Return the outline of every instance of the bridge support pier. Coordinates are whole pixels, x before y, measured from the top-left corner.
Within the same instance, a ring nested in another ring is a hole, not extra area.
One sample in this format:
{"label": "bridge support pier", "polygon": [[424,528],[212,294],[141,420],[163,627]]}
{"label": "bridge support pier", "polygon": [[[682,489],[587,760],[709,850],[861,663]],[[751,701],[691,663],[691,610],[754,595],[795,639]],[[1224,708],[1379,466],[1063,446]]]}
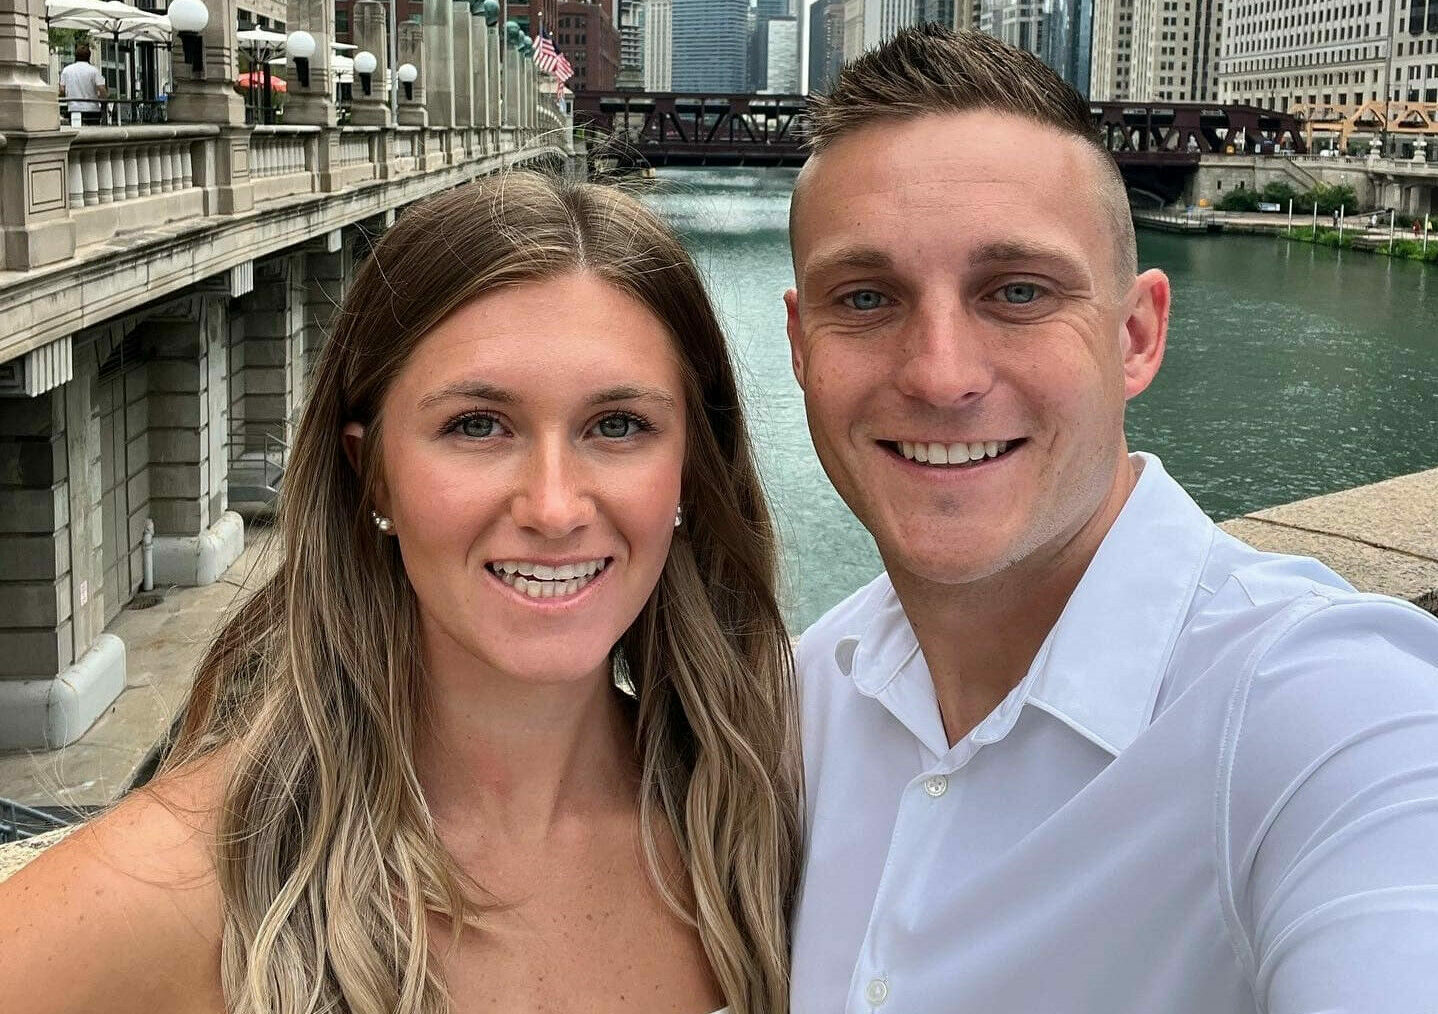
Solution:
{"label": "bridge support pier", "polygon": [[76,740],[125,687],[125,651],[118,639],[102,633],[107,611],[106,563],[97,534],[111,521],[101,507],[105,472],[101,455],[101,420],[97,402],[99,366],[92,347],[76,353],[71,338],[62,339],[71,369],[53,374],[54,386],[32,396],[0,398],[0,557],[7,562],[0,580],[0,749],[53,749]]}
{"label": "bridge support pier", "polygon": [[149,514],[154,523],[153,556],[155,585],[203,585],[215,582],[243,551],[243,525],[238,515],[228,510],[229,444],[229,293],[208,292],[188,299],[176,314],[152,318],[140,326],[148,359]]}

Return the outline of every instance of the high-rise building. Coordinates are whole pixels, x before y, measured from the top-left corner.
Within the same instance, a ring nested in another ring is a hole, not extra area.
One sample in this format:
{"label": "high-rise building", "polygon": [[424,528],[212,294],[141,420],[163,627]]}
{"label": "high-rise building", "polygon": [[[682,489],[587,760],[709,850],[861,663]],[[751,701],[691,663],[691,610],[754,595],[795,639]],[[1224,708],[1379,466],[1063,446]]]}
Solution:
{"label": "high-rise building", "polygon": [[1438,34],[1438,20],[1431,20],[1424,0],[1367,0],[1307,0],[1299,6],[1286,0],[1257,2],[1228,0],[1224,6],[1218,69],[1218,97],[1223,103],[1247,103],[1284,111],[1295,105],[1353,107],[1374,101],[1422,96],[1428,87],[1438,89],[1438,56],[1434,55],[1434,36]]}
{"label": "high-rise building", "polygon": [[956,27],[955,15],[956,11],[956,0],[918,0],[917,21],[921,23],[934,23],[947,27]]}
{"label": "high-rise building", "polygon": [[575,91],[590,90],[608,91],[615,88],[620,58],[620,39],[614,16],[614,0],[594,3],[577,0],[560,0],[558,7],[558,31],[551,31],[556,45],[571,63],[573,76],[566,86]]}
{"label": "high-rise building", "polygon": [[797,20],[792,17],[768,17],[758,22],[755,31],[755,42],[751,49],[757,71],[750,85],[756,93],[794,94],[799,91],[799,54]]}
{"label": "high-rise building", "polygon": [[1093,28],[1093,0],[981,0],[978,29],[1007,43],[1034,53],[1083,94],[1087,95],[1090,88],[1090,56]]}
{"label": "high-rise building", "polygon": [[673,91],[718,94],[740,94],[745,92],[748,24],[748,0],[673,0],[672,23],[672,71]]}
{"label": "high-rise building", "polygon": [[644,11],[644,0],[619,0],[620,68],[616,83],[619,88],[643,89]]}
{"label": "high-rise building", "polygon": [[644,0],[643,71],[644,90],[648,92],[667,92],[673,90],[672,75],[672,0]]}
{"label": "high-rise building", "polygon": [[1401,8],[1397,11],[1391,43],[1394,54],[1389,82],[1379,97],[1386,93],[1389,100],[1402,103],[1414,102],[1431,103],[1438,102],[1438,0],[1408,0],[1406,11]]}
{"label": "high-rise building", "polygon": [[817,0],[809,8],[808,55],[808,92],[826,93],[833,85],[843,64],[844,6],[843,0]]}
{"label": "high-rise building", "polygon": [[1089,96],[1098,101],[1156,101],[1217,102],[1219,97],[1217,76],[1222,27],[1221,0],[1096,0]]}

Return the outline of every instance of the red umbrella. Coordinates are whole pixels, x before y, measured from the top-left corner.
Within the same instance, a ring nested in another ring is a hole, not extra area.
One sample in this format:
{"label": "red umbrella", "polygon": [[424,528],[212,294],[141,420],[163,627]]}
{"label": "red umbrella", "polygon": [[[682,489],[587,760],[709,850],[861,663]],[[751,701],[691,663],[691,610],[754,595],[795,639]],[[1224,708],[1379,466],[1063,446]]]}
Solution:
{"label": "red umbrella", "polygon": [[[246,72],[239,75],[236,82],[238,87],[246,90],[252,87],[257,88],[264,88],[264,74],[260,72]],[[270,88],[272,92],[287,92],[287,81],[281,76],[272,74],[270,78]]]}

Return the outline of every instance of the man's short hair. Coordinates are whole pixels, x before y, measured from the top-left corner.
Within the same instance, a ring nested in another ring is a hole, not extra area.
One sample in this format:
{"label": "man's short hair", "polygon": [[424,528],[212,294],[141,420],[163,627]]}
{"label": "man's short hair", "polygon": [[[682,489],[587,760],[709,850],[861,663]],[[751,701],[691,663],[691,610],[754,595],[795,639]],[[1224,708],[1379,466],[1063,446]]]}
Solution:
{"label": "man's short hair", "polygon": [[75,54],[75,58],[77,62],[88,62],[91,55],[91,51],[88,45],[82,44],[76,47]]}
{"label": "man's short hair", "polygon": [[810,96],[807,144],[816,155],[841,136],[876,122],[984,110],[1018,116],[1081,140],[1091,149],[1100,171],[1099,195],[1114,219],[1117,270],[1124,288],[1136,270],[1137,261],[1134,231],[1124,183],[1113,156],[1101,140],[1086,99],[1035,55],[977,31],[954,30],[930,23],[900,30],[894,37],[843,67],[830,93]]}

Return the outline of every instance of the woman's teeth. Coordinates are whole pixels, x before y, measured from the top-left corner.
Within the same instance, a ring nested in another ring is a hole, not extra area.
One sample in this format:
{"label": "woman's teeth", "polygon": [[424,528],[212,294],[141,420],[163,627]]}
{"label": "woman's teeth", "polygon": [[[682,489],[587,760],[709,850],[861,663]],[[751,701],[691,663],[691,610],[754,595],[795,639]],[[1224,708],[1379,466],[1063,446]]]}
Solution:
{"label": "woman's teeth", "polygon": [[577,593],[594,580],[607,566],[608,559],[597,559],[591,561],[553,566],[521,561],[497,561],[488,565],[492,573],[505,583],[531,598],[543,598],[566,597]]}
{"label": "woman's teeth", "polygon": [[903,457],[909,460],[932,465],[955,465],[978,461],[999,456],[1009,450],[1009,441],[991,441],[943,444],[901,441],[895,445]]}

